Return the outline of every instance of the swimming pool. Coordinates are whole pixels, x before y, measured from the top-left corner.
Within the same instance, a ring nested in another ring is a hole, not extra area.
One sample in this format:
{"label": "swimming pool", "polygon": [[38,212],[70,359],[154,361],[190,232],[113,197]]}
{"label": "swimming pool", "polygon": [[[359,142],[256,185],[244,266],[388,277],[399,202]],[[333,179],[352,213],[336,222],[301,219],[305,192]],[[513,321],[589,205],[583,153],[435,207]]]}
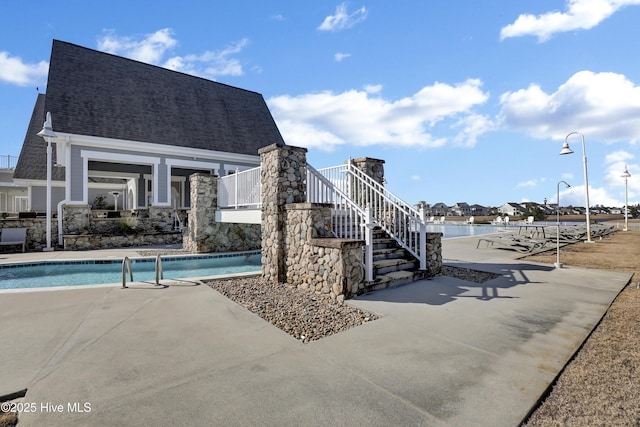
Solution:
{"label": "swimming pool", "polygon": [[427,224],[427,232],[438,232],[443,233],[443,239],[481,235],[498,233],[510,230],[509,226],[502,226],[478,224],[466,224],[462,223],[456,224],[448,224]]}
{"label": "swimming pool", "polygon": [[[102,259],[96,260],[50,261],[0,265],[0,290],[7,289],[23,289],[118,283],[122,284],[122,260]],[[161,259],[164,280],[179,279],[220,275],[248,272],[259,272],[261,268],[261,254],[256,252],[240,254],[225,254],[194,256],[166,256]],[[130,258],[134,281],[155,281],[155,265],[156,257],[152,258]],[[127,283],[130,277],[127,269]]]}

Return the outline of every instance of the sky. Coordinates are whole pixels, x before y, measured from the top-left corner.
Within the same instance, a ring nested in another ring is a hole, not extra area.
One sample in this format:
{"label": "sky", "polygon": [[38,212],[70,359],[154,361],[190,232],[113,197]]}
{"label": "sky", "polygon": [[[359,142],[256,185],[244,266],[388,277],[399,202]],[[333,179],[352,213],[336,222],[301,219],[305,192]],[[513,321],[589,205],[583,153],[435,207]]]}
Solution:
{"label": "sky", "polygon": [[[38,93],[45,93],[52,40],[60,40],[262,93],[287,144],[307,148],[307,161],[317,169],[342,164],[349,158],[368,157],[385,160],[386,188],[409,203],[466,203],[497,207],[508,202],[556,203],[559,193],[561,206],[585,206],[585,161],[588,178],[590,206],[625,206],[625,164],[631,176],[627,181],[628,204],[640,203],[640,0],[468,0],[446,1],[403,0],[396,3],[382,0],[333,1],[255,0],[214,1],[116,0],[101,2],[70,0],[59,2],[3,0],[0,4],[0,155],[18,156]],[[565,140],[575,153],[559,156]]]}

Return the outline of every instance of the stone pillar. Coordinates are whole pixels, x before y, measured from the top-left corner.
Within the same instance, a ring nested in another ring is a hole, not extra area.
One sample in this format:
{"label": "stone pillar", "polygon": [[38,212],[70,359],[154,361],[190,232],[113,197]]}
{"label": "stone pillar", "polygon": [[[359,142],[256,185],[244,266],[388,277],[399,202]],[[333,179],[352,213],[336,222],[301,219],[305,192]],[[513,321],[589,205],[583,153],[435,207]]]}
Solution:
{"label": "stone pillar", "polygon": [[212,175],[200,174],[194,174],[190,176],[190,196],[191,202],[190,209],[188,213],[187,227],[183,233],[183,248],[188,251],[197,253],[200,252],[207,252],[206,248],[201,247],[201,243],[207,240],[209,234],[208,225],[215,222],[215,212],[217,208],[217,177]]}
{"label": "stone pillar", "polygon": [[443,263],[442,256],[442,239],[443,233],[426,233],[427,242],[426,246],[427,254],[426,258],[427,264],[427,270],[430,276],[438,275],[441,271]]}
{"label": "stone pillar", "polygon": [[383,160],[366,157],[359,157],[361,158],[352,159],[351,161],[353,165],[375,181],[384,186],[385,179],[384,178],[384,166],[385,161]]}
{"label": "stone pillar", "polygon": [[[384,186],[384,169],[383,165],[386,161],[367,157],[355,158],[350,160],[354,167],[362,172],[376,182],[383,186]],[[352,180],[349,186],[351,193],[351,197],[357,204],[363,208],[366,208],[370,197],[363,187],[359,184],[358,180],[351,178]]]}
{"label": "stone pillar", "polygon": [[284,230],[285,226],[284,206],[288,204],[306,202],[306,149],[278,144],[272,144],[259,150],[262,165],[261,169],[262,215],[261,223],[262,227],[262,274],[265,278],[280,282],[286,282]]}

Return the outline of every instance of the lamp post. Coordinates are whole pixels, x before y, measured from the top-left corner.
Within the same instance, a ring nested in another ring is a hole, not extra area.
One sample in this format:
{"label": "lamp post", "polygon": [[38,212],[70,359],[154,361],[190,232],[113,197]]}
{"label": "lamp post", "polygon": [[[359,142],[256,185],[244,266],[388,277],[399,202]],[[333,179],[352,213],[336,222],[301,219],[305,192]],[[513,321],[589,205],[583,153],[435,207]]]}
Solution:
{"label": "lamp post", "polygon": [[584,135],[578,132],[570,132],[565,138],[562,150],[561,149],[560,155],[571,154],[574,152],[570,148],[567,141],[568,137],[575,134],[581,136],[582,140],[583,155],[584,173],[585,188],[586,200],[586,216],[587,238],[587,243],[594,243],[591,239],[590,215],[589,192],[588,178],[587,167],[587,161],[585,145]]}
{"label": "lamp post", "polygon": [[560,232],[559,217],[560,205],[559,201],[560,194],[559,190],[561,182],[562,183],[566,184],[566,188],[570,188],[570,184],[562,180],[557,183],[557,211],[556,209],[557,217],[556,225],[557,231],[557,254],[556,263],[554,264],[555,268],[561,268],[562,264],[560,261],[560,249],[559,240]]}
{"label": "lamp post", "polygon": [[630,173],[628,171],[627,165],[625,165],[625,169],[621,177],[623,177],[625,181],[625,211],[624,216],[625,220],[624,231],[628,231],[628,190],[627,181],[629,177],[631,177]]}
{"label": "lamp post", "polygon": [[46,119],[43,125],[43,128],[37,135],[46,140],[47,144],[47,179],[46,202],[46,246],[42,251],[52,251],[53,249],[51,245],[51,208],[52,164],[52,153],[51,138],[55,138],[57,136],[52,129],[51,112],[46,112]]}

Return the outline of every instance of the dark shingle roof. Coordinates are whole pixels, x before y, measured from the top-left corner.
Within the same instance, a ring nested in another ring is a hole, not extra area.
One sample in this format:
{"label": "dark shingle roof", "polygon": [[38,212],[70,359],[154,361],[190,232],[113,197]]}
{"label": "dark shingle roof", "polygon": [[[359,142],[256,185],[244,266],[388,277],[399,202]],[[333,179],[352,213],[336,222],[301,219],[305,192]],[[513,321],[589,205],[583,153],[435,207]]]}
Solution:
{"label": "dark shingle roof", "polygon": [[[51,56],[46,95],[39,95],[16,169],[15,178],[46,179],[46,152],[42,139],[36,135],[42,128],[46,111],[51,111],[54,132],[59,132],[155,143],[165,145],[212,150],[257,156],[259,148],[275,143],[285,144],[261,94],[90,49],[54,39]],[[54,179],[63,179],[63,168],[54,168]]]}
{"label": "dark shingle roof", "polygon": [[[42,129],[45,118],[44,106],[45,104],[45,94],[39,94],[37,98],[20,154],[14,173],[14,179],[46,179],[46,141],[37,135]],[[52,180],[64,180],[64,167],[54,167],[52,170]],[[55,144],[52,144],[52,164],[55,164],[56,158]]]}
{"label": "dark shingle roof", "polygon": [[52,111],[54,131],[121,139],[151,142],[159,144],[198,148],[253,155],[258,155],[258,149],[270,144],[284,142],[261,94],[86,48],[54,39],[51,57],[45,107],[45,111]]}

